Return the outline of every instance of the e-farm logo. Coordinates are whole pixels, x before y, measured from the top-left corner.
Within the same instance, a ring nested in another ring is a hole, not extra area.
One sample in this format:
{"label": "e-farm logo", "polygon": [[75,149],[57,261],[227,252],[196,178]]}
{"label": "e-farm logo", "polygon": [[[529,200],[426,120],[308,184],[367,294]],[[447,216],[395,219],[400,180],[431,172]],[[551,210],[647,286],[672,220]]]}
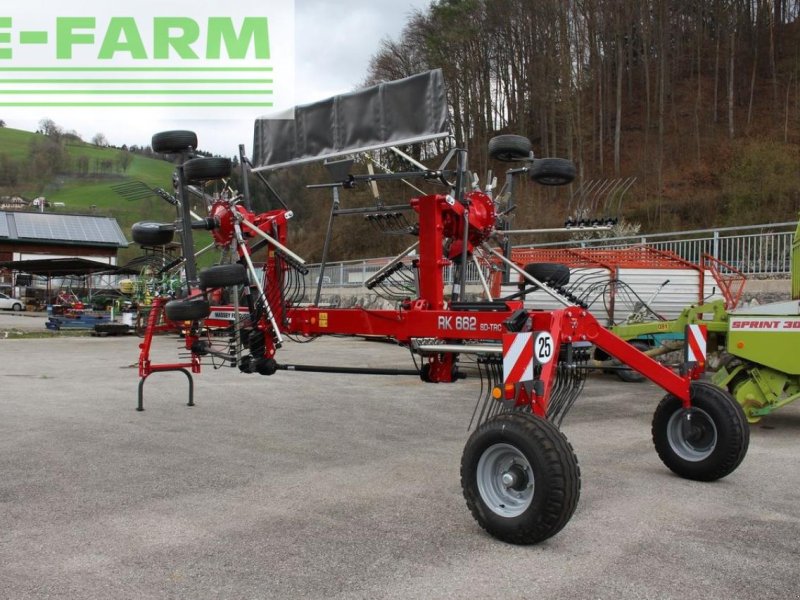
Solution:
{"label": "e-farm logo", "polygon": [[[214,108],[253,107],[268,109],[284,105],[280,100],[292,93],[293,39],[287,39],[287,29],[293,32],[293,2],[242,2],[234,15],[220,15],[219,4],[164,0],[160,2],[144,0],[127,14],[87,13],[85,1],[80,11],[70,11],[70,4],[48,3],[73,14],[58,15],[54,10],[38,12],[20,8],[0,10],[0,107],[121,108]],[[241,6],[247,6],[250,14],[241,14]],[[103,4],[97,2],[97,9],[103,11]],[[174,10],[180,4],[187,11]]]}

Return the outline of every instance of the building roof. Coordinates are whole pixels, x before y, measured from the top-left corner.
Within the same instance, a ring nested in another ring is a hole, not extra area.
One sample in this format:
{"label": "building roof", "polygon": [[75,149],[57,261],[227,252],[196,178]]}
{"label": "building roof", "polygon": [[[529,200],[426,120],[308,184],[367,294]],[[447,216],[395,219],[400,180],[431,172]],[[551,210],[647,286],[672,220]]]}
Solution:
{"label": "building roof", "polygon": [[81,258],[58,258],[54,259],[40,259],[0,262],[0,268],[4,268],[33,275],[39,275],[53,277],[75,275],[85,275],[93,273],[138,274],[138,270]]}
{"label": "building roof", "polygon": [[125,248],[128,244],[115,218],[96,216],[55,214],[51,213],[0,211],[0,242],[14,241],[41,244],[57,242],[61,244],[87,246],[95,246]]}

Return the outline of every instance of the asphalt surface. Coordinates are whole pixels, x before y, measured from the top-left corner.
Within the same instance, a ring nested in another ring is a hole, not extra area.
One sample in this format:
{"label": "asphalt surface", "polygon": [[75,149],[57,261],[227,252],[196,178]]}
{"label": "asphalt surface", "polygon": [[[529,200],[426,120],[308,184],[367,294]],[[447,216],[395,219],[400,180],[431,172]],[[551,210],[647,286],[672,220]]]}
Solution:
{"label": "asphalt surface", "polygon": [[46,332],[45,323],[49,320],[45,312],[28,312],[0,311],[0,340],[8,336],[7,334],[22,332]]}
{"label": "asphalt surface", "polygon": [[[722,481],[706,484],[679,479],[662,465],[651,445],[650,419],[662,392],[650,384],[623,384],[609,376],[592,376],[563,427],[582,465],[582,497],[572,521],[557,536],[535,547],[516,547],[496,541],[480,530],[464,504],[459,481],[459,462],[477,392],[477,381],[432,385],[407,377],[323,375],[280,372],[270,378],[208,368],[196,378],[196,407],[186,407],[187,379],[176,373],[153,375],[144,386],[146,412],[136,413],[138,338],[0,339],[0,598],[133,598],[544,598],[551,599],[619,598],[800,598],[800,512],[796,506],[799,486],[800,405],[787,407],[752,428],[750,451],[740,468]],[[279,357],[285,362],[408,367],[406,352],[384,344],[350,339],[323,339],[307,345],[289,344]],[[156,359],[175,361],[177,340],[158,339]]]}

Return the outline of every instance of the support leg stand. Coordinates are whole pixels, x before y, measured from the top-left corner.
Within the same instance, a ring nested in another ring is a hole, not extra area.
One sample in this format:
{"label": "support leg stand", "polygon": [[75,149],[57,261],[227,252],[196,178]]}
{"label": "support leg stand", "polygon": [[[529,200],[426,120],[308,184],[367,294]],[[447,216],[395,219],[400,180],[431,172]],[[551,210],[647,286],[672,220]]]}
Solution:
{"label": "support leg stand", "polygon": [[144,411],[143,402],[143,389],[146,379],[155,372],[178,371],[186,375],[189,385],[189,400],[187,406],[191,407],[195,405],[193,398],[193,378],[190,372],[183,368],[177,368],[175,369],[166,369],[154,372],[141,377],[138,388],[138,400],[137,411]]}

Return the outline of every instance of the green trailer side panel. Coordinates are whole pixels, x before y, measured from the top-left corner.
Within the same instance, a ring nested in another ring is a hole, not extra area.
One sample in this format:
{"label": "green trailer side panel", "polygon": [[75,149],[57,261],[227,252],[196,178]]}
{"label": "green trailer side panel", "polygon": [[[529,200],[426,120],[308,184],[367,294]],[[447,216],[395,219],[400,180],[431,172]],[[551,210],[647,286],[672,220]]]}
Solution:
{"label": "green trailer side panel", "polygon": [[792,249],[791,268],[792,299],[800,299],[800,221],[798,221],[798,225],[794,235]]}
{"label": "green trailer side panel", "polygon": [[800,375],[800,316],[735,316],[731,315],[727,340],[727,351],[734,356],[792,375]]}

